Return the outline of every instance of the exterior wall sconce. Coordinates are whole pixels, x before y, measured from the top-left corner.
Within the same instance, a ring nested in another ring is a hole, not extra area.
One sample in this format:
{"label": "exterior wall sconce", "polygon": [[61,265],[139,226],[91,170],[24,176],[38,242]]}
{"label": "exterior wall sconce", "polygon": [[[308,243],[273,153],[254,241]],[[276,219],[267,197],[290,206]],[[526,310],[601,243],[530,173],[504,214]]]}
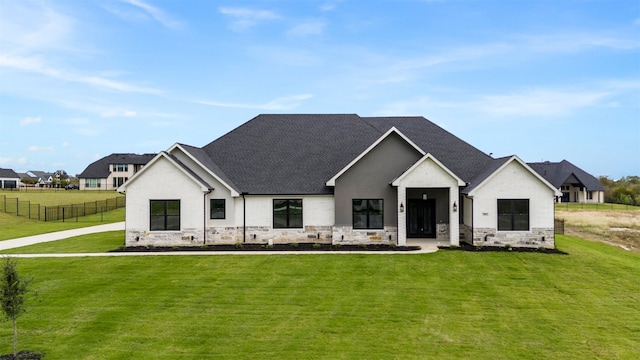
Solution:
{"label": "exterior wall sconce", "polygon": [[455,201],[454,200],[453,207],[453,212],[457,212],[457,205]]}
{"label": "exterior wall sconce", "polygon": [[401,213],[404,212],[404,206],[402,202],[401,203],[399,207],[399,210]]}
{"label": "exterior wall sconce", "polygon": [[422,200],[428,200],[428,195],[425,193],[423,193],[422,196]]}

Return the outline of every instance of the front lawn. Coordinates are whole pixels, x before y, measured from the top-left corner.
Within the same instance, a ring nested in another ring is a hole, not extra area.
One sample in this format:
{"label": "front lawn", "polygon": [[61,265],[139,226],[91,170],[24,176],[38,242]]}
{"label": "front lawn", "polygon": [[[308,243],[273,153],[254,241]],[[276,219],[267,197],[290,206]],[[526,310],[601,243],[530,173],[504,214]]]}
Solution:
{"label": "front lawn", "polygon": [[[46,359],[354,359],[596,359],[635,359],[640,350],[640,255],[603,244],[558,235],[557,246],[570,255],[534,253],[483,253],[447,251],[421,255],[335,255],[201,256],[19,259],[19,270],[24,276],[36,278],[31,286],[41,292],[38,298],[28,304],[28,311],[19,321],[19,347],[46,353]],[[11,325],[7,322],[0,324],[0,353],[11,352]]]}
{"label": "front lawn", "polygon": [[125,221],[125,208],[120,208],[106,212],[77,218],[56,221],[46,222],[15,215],[0,212],[0,240],[4,240],[53,232],[110,223]]}
{"label": "front lawn", "polygon": [[124,245],[124,239],[125,235],[123,230],[83,235],[60,240],[42,243],[16,248],[4,250],[0,251],[0,254],[43,254],[66,253],[91,253],[106,252],[117,249]]}

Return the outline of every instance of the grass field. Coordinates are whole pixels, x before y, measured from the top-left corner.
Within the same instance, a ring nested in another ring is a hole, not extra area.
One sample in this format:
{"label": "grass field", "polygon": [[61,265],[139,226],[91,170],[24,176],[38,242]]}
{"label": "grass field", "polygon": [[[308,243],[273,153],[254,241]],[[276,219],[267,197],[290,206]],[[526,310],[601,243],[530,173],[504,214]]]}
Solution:
{"label": "grass field", "polygon": [[629,206],[613,204],[589,204],[583,209],[582,204],[573,204],[567,207],[566,204],[558,204],[562,206],[556,206],[555,217],[565,220],[565,234],[575,236],[586,239],[599,241],[614,245],[623,247],[640,253],[640,207]]}
{"label": "grass field", "polygon": [[79,218],[77,222],[75,218],[71,219],[66,219],[63,223],[61,220],[53,222],[46,222],[15,215],[0,212],[0,240],[4,240],[46,233],[65,230],[116,222],[124,221],[125,217],[125,208],[121,208],[115,210]]}
{"label": "grass field", "polygon": [[[29,303],[28,312],[19,321],[19,348],[46,352],[46,359],[200,359],[204,358],[279,359],[542,359],[635,359],[640,351],[640,255],[600,243],[559,236],[557,246],[570,255],[530,253],[479,253],[447,251],[421,255],[317,255],[135,257],[108,258],[19,259],[19,272],[34,278],[33,287],[41,292],[37,299]],[[11,325],[7,322],[0,324],[0,354],[11,351]]]}
{"label": "grass field", "polygon": [[47,190],[12,191],[0,190],[0,200],[5,196],[8,198],[17,198],[21,201],[29,201],[44,206],[63,205],[80,203],[104,200],[108,198],[123,197],[123,195],[114,191],[82,191],[58,189],[54,190],[47,189]]}
{"label": "grass field", "polygon": [[124,245],[124,231],[111,231],[105,232],[73,237],[67,239],[43,243],[0,251],[0,254],[45,254],[68,253],[91,253],[106,252],[117,249]]}

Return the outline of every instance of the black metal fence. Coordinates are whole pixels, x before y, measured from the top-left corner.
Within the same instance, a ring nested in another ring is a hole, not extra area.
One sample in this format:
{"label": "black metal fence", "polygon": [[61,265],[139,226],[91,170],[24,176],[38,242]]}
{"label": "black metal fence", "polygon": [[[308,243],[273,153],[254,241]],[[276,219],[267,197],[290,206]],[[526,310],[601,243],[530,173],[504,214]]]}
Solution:
{"label": "black metal fence", "polygon": [[23,201],[18,198],[10,198],[5,195],[0,195],[0,211],[7,213],[39,220],[44,221],[54,221],[70,219],[77,219],[89,215],[102,214],[109,211],[124,207],[126,202],[125,197],[115,197],[102,200],[73,204],[65,205],[45,206],[27,201]]}

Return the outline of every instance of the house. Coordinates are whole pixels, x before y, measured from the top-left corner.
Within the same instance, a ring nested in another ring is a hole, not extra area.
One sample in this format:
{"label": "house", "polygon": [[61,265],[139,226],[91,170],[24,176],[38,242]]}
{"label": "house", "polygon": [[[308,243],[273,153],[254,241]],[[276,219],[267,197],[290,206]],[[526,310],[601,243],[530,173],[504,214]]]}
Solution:
{"label": "house", "polygon": [[156,154],[113,153],[90,164],[83,172],[78,175],[80,190],[115,190],[146,165]]}
{"label": "house", "polygon": [[18,174],[11,169],[0,168],[0,189],[14,189],[19,187],[20,182],[20,178]]}
{"label": "house", "polygon": [[565,203],[569,202],[590,203],[604,203],[604,188],[598,179],[566,160],[559,162],[548,162],[550,161],[531,163],[527,164],[536,171],[555,187],[562,192],[561,196],[556,198],[556,202],[560,202]]}
{"label": "house", "polygon": [[260,115],[203,147],[198,147],[177,143],[156,155],[144,168],[117,190],[127,194],[126,229],[126,246],[162,246],[249,243],[280,243],[311,242],[341,244],[379,244],[406,245],[408,238],[433,239],[443,245],[457,246],[462,242],[478,245],[554,247],[554,198],[562,193],[517,156],[493,158],[422,117],[361,117],[355,114],[300,114],[296,115]]}
{"label": "house", "polygon": [[52,173],[41,171],[34,170],[30,170],[26,172],[28,176],[36,180],[35,186],[38,187],[51,187],[53,182],[54,177],[54,173]]}

